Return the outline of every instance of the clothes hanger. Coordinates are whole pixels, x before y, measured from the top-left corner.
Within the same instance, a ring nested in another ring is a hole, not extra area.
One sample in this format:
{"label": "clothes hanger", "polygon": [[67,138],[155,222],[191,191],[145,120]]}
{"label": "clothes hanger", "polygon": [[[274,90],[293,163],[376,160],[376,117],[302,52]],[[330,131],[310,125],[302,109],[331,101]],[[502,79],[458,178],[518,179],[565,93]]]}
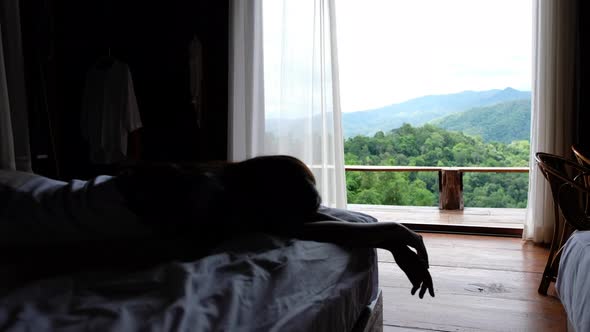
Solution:
{"label": "clothes hanger", "polygon": [[96,63],[96,67],[101,68],[103,69],[108,68],[114,64],[116,60],[116,58],[112,55],[111,51],[111,47],[108,47],[108,51],[107,55],[102,55],[104,56],[99,57]]}
{"label": "clothes hanger", "polygon": [[[116,60],[116,58],[112,56],[110,41],[111,41],[111,31],[109,26],[104,31],[104,36],[102,41],[103,41],[107,49],[107,54],[99,57],[94,65],[99,68],[104,69],[108,68],[114,64]],[[105,7],[103,7],[104,11],[103,14],[103,18],[107,21],[109,11],[109,3],[105,3]]]}

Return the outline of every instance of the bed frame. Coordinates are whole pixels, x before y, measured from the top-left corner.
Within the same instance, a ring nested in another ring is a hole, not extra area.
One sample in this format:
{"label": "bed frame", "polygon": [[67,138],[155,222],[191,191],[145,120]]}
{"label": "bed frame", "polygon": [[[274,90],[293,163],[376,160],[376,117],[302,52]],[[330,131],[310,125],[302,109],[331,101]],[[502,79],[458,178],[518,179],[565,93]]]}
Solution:
{"label": "bed frame", "polygon": [[383,332],[383,303],[382,292],[380,288],[376,299],[364,308],[360,315],[351,332]]}

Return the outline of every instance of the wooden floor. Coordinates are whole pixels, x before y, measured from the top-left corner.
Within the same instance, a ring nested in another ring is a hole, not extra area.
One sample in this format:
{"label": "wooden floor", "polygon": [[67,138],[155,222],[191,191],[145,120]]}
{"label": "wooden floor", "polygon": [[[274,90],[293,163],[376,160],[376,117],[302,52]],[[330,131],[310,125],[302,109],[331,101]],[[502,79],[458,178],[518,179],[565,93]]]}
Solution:
{"label": "wooden floor", "polygon": [[348,204],[347,208],[351,210],[365,213],[373,216],[382,221],[393,221],[402,223],[421,224],[432,224],[455,225],[471,226],[500,227],[522,229],[524,222],[526,209],[508,208],[470,208],[468,207],[461,211],[448,211],[441,210],[437,207],[397,206],[379,205]]}
{"label": "wooden floor", "polygon": [[384,305],[384,331],[565,331],[566,325],[565,313],[557,297],[552,283],[548,296],[542,296],[537,293],[537,289],[547,256],[548,249],[523,242],[521,239],[468,235],[429,234],[423,233],[426,245],[429,251],[431,270],[435,287],[436,297],[420,299],[410,295],[410,284],[394,262],[389,252],[379,250],[380,285],[383,291]]}

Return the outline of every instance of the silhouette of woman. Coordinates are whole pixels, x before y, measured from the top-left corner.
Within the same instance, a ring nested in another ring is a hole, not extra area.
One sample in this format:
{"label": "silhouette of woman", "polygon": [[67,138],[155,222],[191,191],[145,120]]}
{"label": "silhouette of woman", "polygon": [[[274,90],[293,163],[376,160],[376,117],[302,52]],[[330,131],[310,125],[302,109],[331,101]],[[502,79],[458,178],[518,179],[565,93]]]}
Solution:
{"label": "silhouette of woman", "polygon": [[393,222],[365,223],[351,223],[318,211],[321,201],[313,174],[303,162],[290,156],[263,156],[236,163],[212,163],[201,165],[168,165],[136,167],[116,178],[117,186],[125,198],[130,209],[146,223],[165,233],[189,234],[215,242],[243,232],[263,232],[306,240],[333,243],[351,247],[380,248],[390,251],[398,265],[407,276],[413,286],[411,290],[412,296],[418,291],[421,299],[427,290],[434,297],[433,281],[429,272],[428,255],[421,236],[400,224]]}

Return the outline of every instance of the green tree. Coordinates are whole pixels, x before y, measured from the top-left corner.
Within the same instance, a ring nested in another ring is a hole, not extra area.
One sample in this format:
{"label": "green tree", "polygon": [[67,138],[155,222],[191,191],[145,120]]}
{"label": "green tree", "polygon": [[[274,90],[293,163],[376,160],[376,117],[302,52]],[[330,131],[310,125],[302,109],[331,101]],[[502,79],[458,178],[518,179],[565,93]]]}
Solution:
{"label": "green tree", "polygon": [[[514,167],[528,166],[530,145],[528,141],[521,140],[508,143],[494,142],[484,142],[481,137],[467,135],[460,132],[448,131],[429,124],[418,128],[405,123],[399,128],[386,132],[379,131],[373,137],[359,136],[349,138],[344,141],[345,163],[351,165],[360,165],[437,166],[441,167],[468,166]],[[436,206],[438,201],[438,175],[434,172],[419,172],[415,173],[395,172],[378,173],[370,172],[347,172],[346,176],[349,202],[361,204],[408,205],[425,205]],[[463,176],[465,206],[492,207],[526,207],[528,184],[528,174],[519,174],[468,173]]]}

